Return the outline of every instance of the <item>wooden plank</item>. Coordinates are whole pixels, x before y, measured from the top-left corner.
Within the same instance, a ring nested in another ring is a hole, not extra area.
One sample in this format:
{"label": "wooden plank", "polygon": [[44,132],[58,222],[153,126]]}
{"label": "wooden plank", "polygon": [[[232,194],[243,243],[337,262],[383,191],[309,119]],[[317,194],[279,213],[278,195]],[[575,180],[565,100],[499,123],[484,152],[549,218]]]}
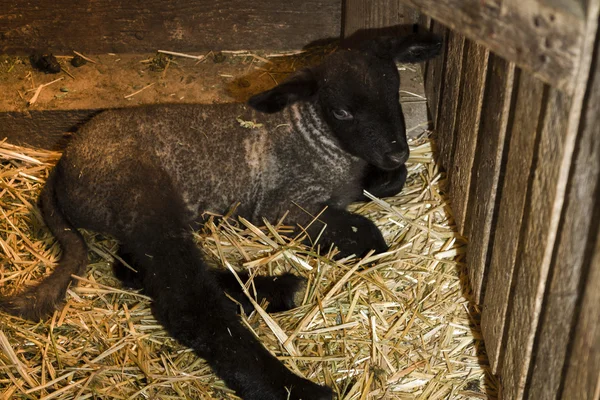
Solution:
{"label": "wooden plank", "polygon": [[[440,106],[441,93],[443,89],[442,85],[444,66],[446,55],[444,51],[441,55],[428,62],[426,70],[424,72],[424,76],[425,90],[433,127],[437,127],[438,113]],[[432,21],[432,32],[443,37],[445,42],[448,40],[448,29],[443,25],[436,21]]]}
{"label": "wooden plank", "polygon": [[453,155],[455,118],[456,118],[461,75],[464,44],[465,40],[463,36],[450,30],[446,44],[445,57],[445,69],[443,73],[443,90],[441,94],[440,107],[437,126],[435,131],[439,149],[440,164],[451,174],[450,165]]}
{"label": "wooden plank", "polygon": [[[559,229],[559,235],[551,269],[551,276],[545,297],[540,329],[536,340],[535,357],[527,397],[532,400],[554,397],[559,390],[565,365],[568,360],[569,345],[577,315],[578,307],[584,294],[580,289],[590,285],[586,290],[600,290],[600,286],[594,289],[594,281],[585,278],[590,264],[590,248],[593,248],[600,218],[600,139],[600,117],[597,110],[600,99],[600,39],[598,39],[596,53],[585,96],[574,158],[570,174],[565,205]],[[578,395],[570,394],[569,399],[591,399],[594,389],[586,379],[575,378],[582,383],[584,389],[576,389]],[[597,384],[600,373],[600,364],[597,364],[595,370],[586,365],[590,370],[580,368],[580,373],[589,376],[595,371]],[[600,301],[589,312],[600,317]],[[587,341],[595,337],[589,332],[580,332],[576,330],[574,335],[587,335]],[[580,311],[579,317],[584,319],[583,325],[591,323],[587,316]],[[583,355],[584,359],[592,359],[594,355]],[[600,352],[600,347],[596,345],[596,352]],[[596,340],[600,342],[600,336],[596,335]]]}
{"label": "wooden plank", "polygon": [[343,24],[342,29],[344,39],[355,34],[357,40],[376,36],[382,33],[389,34],[397,33],[402,34],[410,33],[413,29],[412,25],[419,22],[420,15],[413,9],[402,4],[402,0],[373,0],[369,1],[359,0],[344,0],[343,15]]}
{"label": "wooden plank", "polygon": [[583,8],[577,2],[571,2],[576,6],[567,10],[531,0],[508,0],[503,2],[475,0],[401,0],[406,4],[428,15],[470,39],[484,45],[491,51],[515,63],[544,81],[568,92],[572,92],[577,76],[578,65],[581,55],[585,24]]}
{"label": "wooden plank", "polygon": [[[590,219],[596,224],[596,239],[594,245],[592,237],[589,241],[588,251],[582,265],[588,268],[587,276],[583,274],[581,281],[585,286],[582,296],[582,301],[575,306],[579,311],[572,342],[568,345],[567,358],[563,380],[562,400],[600,400],[600,192],[596,190],[596,204]],[[593,149],[597,148],[598,137],[600,137],[600,122],[597,110],[600,80],[600,31],[596,24],[596,40],[587,97],[584,101],[583,124],[581,129],[585,132],[581,136],[594,138],[595,143]],[[599,1],[589,1],[588,6],[588,11],[592,18],[598,14]],[[600,180],[595,185],[600,187]],[[587,144],[583,143],[580,148]]]}
{"label": "wooden plank", "polygon": [[[557,250],[555,246],[565,198],[575,151],[575,146],[580,130],[580,123],[592,57],[597,31],[600,2],[594,1],[589,3],[586,27],[587,32],[583,45],[584,51],[577,75],[577,79],[572,96],[554,89],[550,91],[545,121],[540,136],[534,175],[531,182],[530,201],[524,216],[524,227],[519,247],[520,253],[515,269],[515,283],[509,310],[510,320],[507,332],[506,353],[502,367],[502,374],[506,397],[520,399],[524,394],[528,377],[532,376],[531,365],[534,342],[536,335],[543,327],[539,327],[539,319],[545,296],[550,267]],[[550,315],[547,324],[554,324],[555,315]],[[594,112],[597,112],[597,104],[593,103]]]}
{"label": "wooden plank", "polygon": [[571,139],[567,126],[571,105],[571,97],[555,89],[550,89],[544,122],[536,144],[535,161],[532,167],[533,175],[529,183],[528,193],[515,265],[514,284],[508,311],[509,321],[507,333],[506,352],[501,370],[504,393],[507,399],[522,399],[530,364],[530,359],[542,304],[564,193],[561,187],[561,169],[564,158],[570,158],[568,143]]}
{"label": "wooden plank", "polygon": [[467,263],[471,285],[473,292],[473,300],[477,303],[481,303],[483,296],[487,259],[490,254],[488,250],[494,236],[493,219],[497,207],[496,196],[498,189],[500,177],[500,169],[505,147],[506,134],[509,123],[515,69],[514,65],[491,53],[488,68],[490,72],[482,107],[481,120],[473,173],[476,177],[472,198],[469,203],[469,244],[467,256]]}
{"label": "wooden plank", "polygon": [[[582,300],[579,304],[579,317],[575,329],[573,342],[569,348],[569,357],[566,367],[563,389],[559,399],[566,400],[600,400],[600,232],[597,232],[596,243],[592,246],[588,260],[589,271],[582,281],[586,282]],[[596,203],[596,210],[600,209],[600,203]],[[596,224],[600,217],[596,212]]]}
{"label": "wooden plank", "polygon": [[64,148],[71,133],[97,113],[102,109],[81,109],[79,110],[33,110],[29,112],[4,112],[0,113],[0,140],[7,139],[8,143],[32,147],[53,150],[59,150]]}
{"label": "wooden plank", "polygon": [[449,176],[450,180],[449,189],[455,221],[459,232],[469,238],[469,226],[465,223],[472,179],[472,170],[477,142],[483,98],[486,80],[489,55],[487,48],[467,40],[465,44],[461,83],[457,120],[455,130],[455,143],[452,164],[449,168],[451,172]]}
{"label": "wooden plank", "polygon": [[243,0],[192,1],[166,2],[158,0],[86,0],[80,1],[58,0],[44,3],[43,7],[29,0],[16,0],[3,3],[3,9],[0,15],[0,53],[15,54],[29,54],[32,50],[49,51],[60,54],[69,53],[73,50],[96,54],[108,52],[123,53],[153,52],[159,49],[184,52],[227,49],[298,49],[310,42],[322,39],[339,37],[341,25],[341,3],[337,0],[259,0],[250,2]]}
{"label": "wooden plank", "polygon": [[504,176],[502,183],[500,200],[491,257],[481,322],[482,331],[486,342],[486,348],[493,373],[497,373],[500,360],[506,321],[506,312],[508,306],[519,237],[525,204],[530,172],[534,155],[534,149],[538,128],[539,117],[543,100],[543,83],[528,73],[517,68],[515,78],[516,100],[512,108],[513,118],[507,132],[509,136],[507,140],[508,146],[506,159],[501,168],[501,172]]}

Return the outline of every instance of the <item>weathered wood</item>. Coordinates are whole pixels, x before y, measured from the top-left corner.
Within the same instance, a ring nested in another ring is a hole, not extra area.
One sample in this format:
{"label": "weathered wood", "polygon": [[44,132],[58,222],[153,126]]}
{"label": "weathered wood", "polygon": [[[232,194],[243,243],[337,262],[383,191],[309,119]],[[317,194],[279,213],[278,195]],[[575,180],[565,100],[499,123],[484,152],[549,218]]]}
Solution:
{"label": "weathered wood", "polygon": [[[348,37],[360,30],[397,26],[398,25],[406,25],[398,28],[404,31],[412,29],[411,25],[419,22],[419,16],[415,10],[402,4],[402,0],[373,0],[369,1],[359,0],[344,0],[343,15],[343,37]],[[360,37],[367,37],[370,35],[364,35]],[[373,35],[378,34],[374,31]]]}
{"label": "weathered wood", "polygon": [[[442,85],[443,73],[444,69],[443,69],[446,56],[445,52],[443,52],[438,57],[428,62],[424,74],[425,89],[431,117],[434,128],[437,126],[438,114],[440,106],[441,93],[443,89]],[[432,32],[443,37],[445,42],[448,40],[448,29],[443,25],[436,21],[432,21]]]}
{"label": "weathered wood", "polygon": [[497,219],[494,229],[495,233],[489,270],[481,322],[482,331],[486,342],[486,348],[493,373],[497,373],[501,356],[508,306],[519,237],[528,188],[530,172],[534,155],[534,147],[538,129],[539,117],[543,101],[543,83],[527,73],[517,68],[515,76],[516,101],[512,107],[513,118],[508,130],[506,161],[501,168],[501,174],[504,174]]}
{"label": "weathered wood", "polygon": [[536,145],[535,160],[531,170],[533,174],[530,179],[526,204],[515,265],[514,284],[508,311],[509,320],[504,360],[501,371],[504,392],[507,399],[522,399],[531,358],[533,344],[537,328],[560,215],[560,211],[564,198],[564,190],[560,187],[565,183],[561,178],[564,159],[571,157],[569,144],[572,133],[566,128],[572,102],[571,97],[555,89],[550,89],[544,121]]}
{"label": "weathered wood", "polygon": [[465,44],[460,93],[455,130],[455,143],[452,164],[448,169],[452,171],[449,175],[450,180],[449,189],[454,216],[458,231],[466,237],[470,236],[468,229],[470,227],[465,223],[472,179],[473,164],[477,142],[483,98],[486,80],[489,54],[486,48],[471,41],[467,40]]}
{"label": "weathered wood", "polygon": [[101,110],[97,109],[81,109],[79,110],[42,110],[44,111],[33,110],[29,112],[0,112],[0,140],[6,139],[9,143],[31,147],[54,150],[60,150],[65,146],[70,132],[74,132],[78,126],[87,121]]}
{"label": "weathered wood", "polygon": [[[596,291],[600,289],[597,282],[585,278],[590,264],[590,248],[593,248],[600,218],[600,139],[600,117],[598,113],[600,97],[600,41],[599,41],[583,105],[573,163],[570,172],[566,198],[560,225],[558,230],[559,234],[551,268],[551,275],[546,291],[540,329],[538,331],[531,377],[527,393],[530,400],[554,397],[560,386],[565,365],[569,357],[569,345],[578,313],[577,309],[583,295],[582,289],[589,285]],[[576,389],[577,394],[567,392],[569,399],[591,399],[594,388],[588,382],[583,389]],[[600,358],[595,370],[586,364],[586,370],[580,368],[580,373],[589,374],[595,372],[597,385],[600,374]],[[589,323],[583,312],[600,315],[600,300],[594,309],[580,312],[579,316]],[[600,353],[600,342],[596,347],[596,351]],[[587,335],[576,331],[575,335]],[[589,359],[590,355],[583,355],[584,359]],[[600,341],[598,333],[595,340]],[[591,333],[588,338],[595,337]]]}
{"label": "weathered wood", "polygon": [[453,157],[454,139],[454,131],[460,85],[464,44],[465,40],[463,36],[457,33],[450,31],[447,38],[446,47],[445,68],[443,72],[443,89],[441,94],[440,107],[437,125],[435,131],[439,148],[439,155],[441,164],[451,174],[450,163]]}
{"label": "weathered wood", "polygon": [[[600,233],[597,228],[595,245],[590,246],[590,255],[586,260],[589,267],[589,273],[583,278],[586,285],[583,291],[583,298],[579,306],[579,317],[575,329],[573,342],[569,348],[569,357],[566,367],[563,390],[560,399],[565,400],[598,400],[600,396]],[[596,210],[600,209],[600,202],[597,202]],[[600,216],[596,213],[596,225]]]}
{"label": "weathered wood", "polygon": [[341,22],[341,3],[337,0],[260,0],[250,2],[243,0],[188,1],[168,2],[157,0],[86,0],[80,1],[58,0],[41,4],[27,0],[3,1],[0,15],[0,53],[21,54],[36,50],[58,53],[69,53],[74,50],[97,54],[106,52],[125,53],[151,52],[160,49],[184,52],[214,49],[298,49],[313,41],[330,37],[339,38]]}
{"label": "weathered wood", "polygon": [[[424,14],[419,14],[417,22],[418,25],[417,30],[419,32],[427,32],[431,31],[432,27],[433,21],[430,17]],[[424,87],[427,77],[427,72],[429,67],[430,61],[420,64],[421,76],[423,77]],[[429,112],[429,107],[427,104],[427,112]]]}
{"label": "weathered wood", "polygon": [[[584,287],[581,301],[576,307],[579,311],[572,342],[570,343],[563,381],[562,400],[598,400],[600,396],[600,190],[597,189],[594,213],[590,215],[590,220],[596,225],[595,230],[596,237],[595,244],[591,233],[585,259],[581,265],[588,268],[587,276],[582,276],[581,282]],[[582,122],[583,137],[589,136],[595,141],[594,148],[597,149],[597,143],[600,136],[600,117],[597,111],[600,81],[600,30],[597,29],[594,56],[591,71],[587,97],[584,102],[584,108]],[[593,19],[598,13],[598,1],[588,1],[588,12]],[[595,186],[600,188],[600,180]]]}
{"label": "weathered wood", "polygon": [[467,263],[471,285],[473,292],[473,299],[477,304],[482,302],[487,259],[490,254],[488,250],[494,236],[493,219],[497,206],[496,202],[500,176],[500,169],[505,147],[506,132],[508,128],[515,70],[514,65],[491,53],[488,67],[489,77],[486,86],[480,120],[481,119],[473,172],[475,179],[473,194],[469,202],[469,243],[467,257]]}
{"label": "weathered wood", "polygon": [[468,38],[486,46],[489,50],[513,62],[532,73],[543,81],[568,92],[572,91],[576,80],[584,35],[585,22],[583,10],[578,6],[569,12],[536,1],[507,0],[502,2],[474,0],[402,0],[404,4],[413,7],[439,21]]}

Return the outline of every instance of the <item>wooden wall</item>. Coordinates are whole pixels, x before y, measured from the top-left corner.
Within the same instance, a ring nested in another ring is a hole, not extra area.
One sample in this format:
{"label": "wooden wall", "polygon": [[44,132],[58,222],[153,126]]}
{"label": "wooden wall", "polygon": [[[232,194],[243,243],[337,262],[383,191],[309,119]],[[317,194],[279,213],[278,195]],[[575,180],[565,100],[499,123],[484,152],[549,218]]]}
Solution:
{"label": "wooden wall", "polygon": [[74,50],[90,54],[154,52],[159,49],[183,52],[212,50],[259,49],[298,49],[315,40],[339,37],[341,22],[341,2],[337,0],[258,0],[252,1],[236,0],[185,1],[133,0],[86,0],[80,1],[60,0],[40,2],[26,0],[2,1],[0,13],[0,53],[27,55],[33,50],[53,52],[57,54],[70,54]]}
{"label": "wooden wall", "polygon": [[[446,38],[444,54],[423,67],[426,90],[439,151],[439,161],[447,172],[448,189],[457,228],[469,241],[467,263],[473,300],[481,305],[481,326],[492,370],[500,376],[504,399],[531,399],[598,400],[600,396],[600,62],[600,40],[597,34],[600,1],[464,0],[402,0],[397,7],[413,7],[419,11],[421,26]],[[345,16],[345,21],[364,18],[357,13]],[[381,9],[370,14],[383,14]]]}
{"label": "wooden wall", "polygon": [[587,40],[583,41],[572,86],[565,86],[557,75],[542,76],[518,58],[509,59],[491,51],[492,46],[467,29],[450,29],[436,20],[424,20],[429,29],[447,37],[444,59],[431,62],[425,69],[426,88],[440,151],[440,161],[447,171],[450,197],[458,230],[470,240],[467,263],[474,300],[482,305],[481,325],[492,370],[500,376],[504,399],[598,399],[600,387],[600,343],[598,287],[598,234],[600,215],[600,123],[598,119],[600,66],[598,60],[600,42],[596,38],[598,11],[596,4],[585,22]]}

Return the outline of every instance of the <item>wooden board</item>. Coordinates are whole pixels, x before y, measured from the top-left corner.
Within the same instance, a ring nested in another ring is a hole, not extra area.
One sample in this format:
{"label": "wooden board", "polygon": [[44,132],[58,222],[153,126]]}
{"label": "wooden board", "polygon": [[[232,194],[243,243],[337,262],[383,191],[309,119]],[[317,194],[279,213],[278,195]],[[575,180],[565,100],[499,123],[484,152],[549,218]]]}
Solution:
{"label": "wooden board", "polygon": [[[596,54],[583,106],[583,111],[569,179],[566,198],[560,225],[558,230],[559,234],[551,268],[551,275],[545,296],[543,312],[537,338],[531,377],[526,397],[532,400],[553,397],[558,391],[562,381],[564,368],[569,358],[569,348],[572,335],[583,337],[587,340],[596,338],[596,354],[580,354],[586,361],[600,356],[600,334],[589,331],[589,327],[581,327],[584,331],[573,330],[578,317],[581,324],[589,324],[587,312],[600,316],[600,300],[590,310],[577,312],[583,297],[582,289],[596,291],[600,290],[599,282],[586,278],[591,261],[590,249],[593,249],[600,219],[600,139],[600,118],[598,114],[598,106],[600,99],[600,54]],[[569,399],[591,399],[594,388],[591,382],[584,383],[595,372],[597,386],[600,373],[600,357],[594,370],[589,364],[577,368],[587,379],[574,378],[583,384],[583,388],[574,390],[579,395],[570,394]],[[587,296],[595,296],[591,292]]]}
{"label": "wooden board", "polygon": [[[578,316],[572,336],[572,340],[569,344],[563,378],[563,389],[560,398],[564,400],[598,400],[600,396],[600,189],[600,181],[596,181],[596,186],[594,211],[590,216],[592,227],[582,266],[583,270],[579,290],[583,291],[581,299],[576,305]],[[600,133],[600,116],[597,111],[600,92],[600,31],[597,30],[594,59],[591,64],[590,78],[587,95],[584,101],[582,124],[582,138],[589,137],[594,141],[593,149],[596,153],[596,164],[598,160],[597,150]],[[598,1],[594,2],[596,14],[598,11]],[[585,140],[579,147],[583,153],[583,148],[586,144]],[[596,236],[594,241],[594,231]]]}
{"label": "wooden board", "polygon": [[514,65],[495,55],[491,54],[488,66],[489,76],[486,86],[481,115],[481,119],[473,172],[475,180],[473,193],[469,202],[469,241],[467,257],[467,267],[473,292],[473,302],[482,303],[487,261],[490,254],[488,250],[489,246],[493,241],[495,230],[493,226],[493,218],[497,210],[497,194],[500,178],[500,169],[505,147],[506,132],[509,125],[509,121],[514,79]]}
{"label": "wooden board", "polygon": [[[445,59],[446,55],[443,51],[441,55],[427,63],[427,67],[424,72],[424,76],[425,88],[429,110],[433,126],[437,128],[438,113],[440,106],[441,95],[443,88],[442,83]],[[443,37],[445,42],[448,40],[448,29],[440,23],[436,21],[432,21],[432,32]]]}
{"label": "wooden board", "polygon": [[501,371],[504,392],[507,399],[520,399],[524,392],[534,340],[541,310],[546,283],[551,261],[564,193],[561,175],[564,157],[570,159],[569,148],[572,133],[566,128],[572,102],[569,95],[554,89],[550,89],[543,123],[535,146],[534,161],[528,186],[527,195],[515,266],[514,283],[508,310],[509,319],[504,360]]}
{"label": "wooden board", "polygon": [[486,46],[489,50],[515,63],[544,81],[568,92],[572,92],[577,76],[585,25],[583,6],[578,2],[569,2],[573,7],[569,9],[554,6],[555,1],[550,4],[528,0],[483,1],[479,0],[401,0],[406,4],[428,15],[468,38]]}
{"label": "wooden board", "polygon": [[492,371],[497,374],[501,356],[506,320],[506,313],[509,301],[515,261],[517,257],[517,249],[529,180],[538,128],[538,121],[543,102],[543,83],[524,71],[517,69],[515,75],[516,100],[512,109],[513,119],[508,128],[506,159],[501,170],[503,177],[498,215],[494,229],[495,233],[491,250],[492,252],[481,320],[481,326]]}
{"label": "wooden board", "polygon": [[[590,246],[590,256],[586,259],[589,271],[582,281],[587,283],[583,291],[583,299],[578,305],[579,311],[578,318],[575,328],[573,340],[570,346],[564,378],[564,386],[559,398],[563,400],[598,400],[600,396],[600,232],[596,230],[596,242]],[[600,203],[596,203],[596,210],[600,209]],[[596,214],[596,222],[600,219],[600,215]]]}
{"label": "wooden board", "polygon": [[482,105],[486,79],[489,54],[486,48],[468,39],[465,44],[460,93],[455,130],[455,143],[452,161],[452,165],[448,167],[450,180],[449,190],[457,229],[464,236],[470,238],[466,218],[472,179],[472,170],[479,128]]}
{"label": "wooden board", "polygon": [[9,143],[31,147],[53,150],[60,150],[65,146],[71,133],[101,110],[97,109],[82,109],[80,110],[54,110],[22,112],[4,112],[0,113],[0,140],[6,139]]}
{"label": "wooden board", "polygon": [[463,36],[454,32],[450,31],[447,38],[445,54],[445,66],[442,74],[443,78],[442,84],[443,88],[441,95],[440,106],[438,121],[435,132],[439,148],[439,155],[441,164],[450,173],[450,164],[453,155],[455,118],[456,118],[462,66],[464,44],[465,40]]}
{"label": "wooden board", "polygon": [[73,50],[96,54],[108,52],[123,53],[153,52],[159,49],[183,52],[226,49],[299,49],[310,42],[326,38],[339,38],[341,26],[341,2],[337,0],[259,0],[250,2],[243,0],[215,0],[166,2],[157,0],[86,0],[80,1],[58,0],[44,3],[43,7],[29,0],[15,0],[3,3],[3,9],[0,15],[0,53],[17,54],[29,54],[32,50],[49,51],[60,54],[69,53]]}
{"label": "wooden board", "polygon": [[402,4],[402,0],[373,0],[369,1],[359,0],[343,0],[343,37],[347,38],[360,30],[369,30],[373,29],[373,33],[365,32],[360,32],[360,38],[371,37],[378,35],[377,28],[385,28],[389,34],[395,31],[401,33],[407,33],[412,31],[412,25],[419,22],[419,16],[415,10]]}

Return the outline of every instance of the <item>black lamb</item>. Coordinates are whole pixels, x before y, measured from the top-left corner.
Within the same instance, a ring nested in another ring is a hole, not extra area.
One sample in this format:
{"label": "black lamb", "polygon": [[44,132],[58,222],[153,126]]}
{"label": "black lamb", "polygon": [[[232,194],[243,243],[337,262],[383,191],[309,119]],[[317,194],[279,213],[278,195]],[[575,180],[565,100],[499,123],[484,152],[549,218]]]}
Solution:
{"label": "black lamb", "polygon": [[[154,316],[176,340],[196,351],[239,396],[247,400],[270,399],[323,400],[332,398],[331,390],[293,374],[271,354],[239,323],[235,308],[224,292],[249,306],[236,280],[227,272],[208,269],[193,238],[191,227],[202,223],[204,212],[225,213],[234,203],[239,203],[235,213],[259,224],[263,217],[273,221],[288,212],[286,223],[303,228],[318,214],[318,220],[305,230],[312,241],[319,237],[320,248],[338,247],[341,256],[388,250],[379,229],[368,219],[345,210],[349,203],[360,198],[363,188],[381,197],[399,192],[406,176],[405,162],[409,155],[404,120],[399,101],[399,76],[395,62],[422,62],[440,53],[441,39],[431,35],[413,35],[405,37],[388,37],[367,41],[358,49],[341,50],[328,56],[321,65],[300,71],[272,89],[252,97],[248,104],[208,105],[163,105],[105,111],[92,119],[79,130],[51,174],[41,194],[40,203],[43,218],[63,249],[59,267],[37,286],[13,297],[0,299],[0,310],[34,320],[50,314],[63,299],[74,274],[83,275],[88,261],[88,248],[78,228],[110,234],[120,241],[120,254],[137,269],[137,278],[145,293],[152,297]],[[294,298],[304,281],[288,273],[279,278],[255,277],[258,297],[269,301],[269,312],[296,307]]]}

